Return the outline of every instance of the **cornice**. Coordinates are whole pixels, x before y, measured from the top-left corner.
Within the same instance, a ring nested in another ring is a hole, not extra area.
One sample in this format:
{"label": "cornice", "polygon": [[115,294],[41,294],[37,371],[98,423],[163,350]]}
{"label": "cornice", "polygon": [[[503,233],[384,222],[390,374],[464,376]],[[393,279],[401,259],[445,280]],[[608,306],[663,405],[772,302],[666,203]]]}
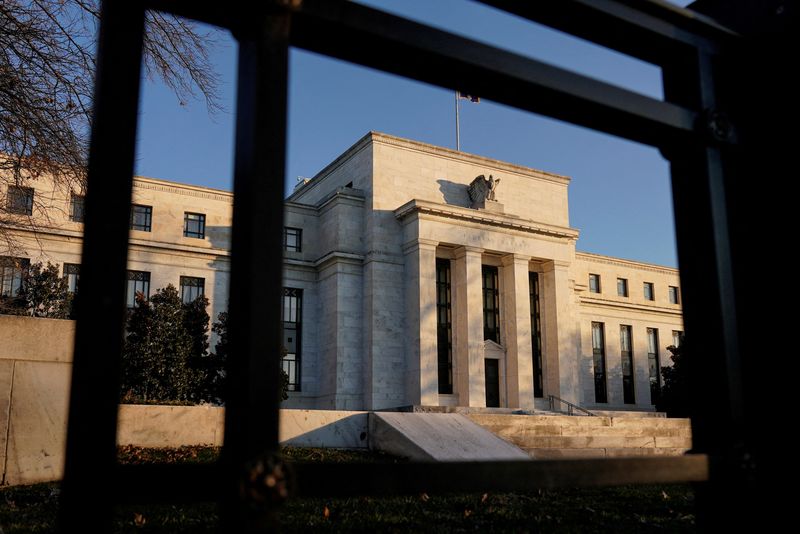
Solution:
{"label": "cornice", "polygon": [[333,262],[343,262],[361,265],[364,261],[364,256],[360,254],[338,251],[333,251],[326,254],[314,261],[314,266],[319,269],[324,267]]}
{"label": "cornice", "polygon": [[630,310],[665,314],[680,317],[682,316],[682,307],[675,308],[662,306],[639,304],[630,302],[626,302],[578,295],[579,305],[584,306]]}
{"label": "cornice", "polygon": [[647,271],[671,275],[679,275],[679,270],[675,268],[620,258],[611,257],[593,253],[583,252],[576,252],[576,260],[610,265],[627,268],[634,268]]}
{"label": "cornice", "polygon": [[579,232],[575,229],[540,223],[534,221],[506,215],[448,205],[418,199],[414,199],[394,210],[395,217],[401,221],[414,214],[442,218],[453,219],[528,233],[564,239],[577,239]]}
{"label": "cornice", "polygon": [[167,181],[144,177],[134,177],[134,189],[141,189],[166,192],[180,195],[219,201],[229,203],[233,203],[233,193],[221,190]]}
{"label": "cornice", "polygon": [[370,145],[371,136],[371,132],[365,135],[357,141],[330,163],[317,173],[309,180],[300,186],[295,188],[287,198],[293,202],[295,198],[321,185],[330,174],[343,165],[351,158]]}

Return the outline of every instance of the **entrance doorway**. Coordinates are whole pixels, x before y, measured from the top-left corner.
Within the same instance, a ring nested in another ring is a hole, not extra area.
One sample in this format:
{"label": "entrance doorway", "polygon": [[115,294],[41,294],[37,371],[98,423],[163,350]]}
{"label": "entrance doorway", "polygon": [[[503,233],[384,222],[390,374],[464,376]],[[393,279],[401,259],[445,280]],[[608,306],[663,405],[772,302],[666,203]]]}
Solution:
{"label": "entrance doorway", "polygon": [[485,361],[485,381],[486,403],[486,407],[500,407],[500,391],[499,360],[486,358]]}

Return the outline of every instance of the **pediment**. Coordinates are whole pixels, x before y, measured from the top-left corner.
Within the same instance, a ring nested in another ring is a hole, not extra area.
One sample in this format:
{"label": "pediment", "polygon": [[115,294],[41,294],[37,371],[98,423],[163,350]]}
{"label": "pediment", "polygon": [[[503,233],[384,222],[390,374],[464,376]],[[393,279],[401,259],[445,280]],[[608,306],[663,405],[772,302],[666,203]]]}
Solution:
{"label": "pediment", "polygon": [[505,357],[506,352],[503,346],[491,340],[484,340],[484,357],[488,358],[492,358],[501,359]]}

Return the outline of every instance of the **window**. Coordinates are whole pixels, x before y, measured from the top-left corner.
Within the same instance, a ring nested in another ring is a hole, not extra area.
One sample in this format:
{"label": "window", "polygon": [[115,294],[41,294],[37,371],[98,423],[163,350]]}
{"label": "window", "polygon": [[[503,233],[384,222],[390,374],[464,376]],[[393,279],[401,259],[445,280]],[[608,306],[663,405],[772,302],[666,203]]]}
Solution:
{"label": "window", "polygon": [[439,365],[439,393],[453,393],[453,313],[450,273],[450,260],[436,259],[436,337]]}
{"label": "window", "polygon": [[132,230],[151,232],[152,211],[152,206],[138,205],[134,204],[131,209],[130,228]]}
{"label": "window", "polygon": [[672,333],[672,344],[675,348],[680,347],[682,343],[683,333],[684,332],[680,331],[673,330]]}
{"label": "window", "polygon": [[302,228],[284,227],[284,251],[301,252],[302,248]]}
{"label": "window", "polygon": [[493,341],[499,344],[501,342],[500,338],[499,315],[499,290],[498,271],[497,267],[482,265],[483,292],[484,339]]}
{"label": "window", "polygon": [[63,263],[63,277],[67,280],[68,288],[69,293],[77,293],[79,283],[80,269],[80,264],[75,264]]}
{"label": "window", "polygon": [[601,293],[600,275],[596,274],[589,274],[589,289],[591,293]]}
{"label": "window", "polygon": [[180,276],[180,281],[181,299],[184,304],[188,304],[200,297],[204,295],[204,288],[205,282],[204,278]]}
{"label": "window", "polygon": [[647,328],[648,350],[648,359],[651,399],[651,403],[656,405],[660,400],[661,387],[660,372],[660,360],[658,352],[658,330],[653,328]]}
{"label": "window", "polygon": [[618,296],[623,297],[629,297],[628,286],[628,280],[623,278],[617,278],[617,290]]}
{"label": "window", "polygon": [[26,215],[32,215],[34,192],[33,188],[17,186],[9,186],[7,194],[7,212],[12,213]]}
{"label": "window", "polygon": [[18,297],[23,285],[23,280],[24,274],[30,263],[30,259],[0,256],[0,296],[5,297]]}
{"label": "window", "polygon": [[654,294],[654,284],[650,282],[644,282],[643,286],[644,300],[655,301]]}
{"label": "window", "polygon": [[135,271],[129,270],[127,273],[128,282],[127,280],[126,299],[127,306],[130,310],[135,307],[137,293],[141,293],[144,298],[149,298],[150,278],[150,272],[142,271]]}
{"label": "window", "polygon": [[534,389],[534,396],[541,399],[544,395],[543,386],[543,365],[542,350],[541,327],[541,313],[539,293],[539,280],[538,273],[533,272],[529,272],[530,303],[531,315],[531,332],[532,346]]}
{"label": "window", "polygon": [[620,343],[622,367],[623,389],[623,402],[626,404],[635,404],[634,370],[634,366],[632,346],[632,327],[628,325],[620,325]]}
{"label": "window", "polygon": [[451,270],[450,261],[446,259],[436,259],[437,320],[438,381],[438,393],[443,394],[453,394],[452,357],[452,317],[451,294]]}
{"label": "window", "polygon": [[85,206],[85,197],[81,195],[77,195],[73,193],[71,196],[70,205],[70,212],[69,219],[74,222],[84,222]]}
{"label": "window", "polygon": [[679,304],[679,294],[678,287],[674,286],[669,286],[668,290],[669,294],[669,302],[672,304]]}
{"label": "window", "polygon": [[282,321],[283,339],[283,347],[286,351],[281,360],[282,367],[289,377],[288,391],[300,391],[301,334],[302,318],[302,289],[284,287],[283,292]]}
{"label": "window", "polygon": [[604,344],[604,324],[599,322],[592,322],[591,327],[594,368],[595,398],[595,403],[607,403],[606,369],[606,362]]}
{"label": "window", "polygon": [[204,239],[205,235],[205,214],[193,213],[185,212],[184,217],[184,237]]}

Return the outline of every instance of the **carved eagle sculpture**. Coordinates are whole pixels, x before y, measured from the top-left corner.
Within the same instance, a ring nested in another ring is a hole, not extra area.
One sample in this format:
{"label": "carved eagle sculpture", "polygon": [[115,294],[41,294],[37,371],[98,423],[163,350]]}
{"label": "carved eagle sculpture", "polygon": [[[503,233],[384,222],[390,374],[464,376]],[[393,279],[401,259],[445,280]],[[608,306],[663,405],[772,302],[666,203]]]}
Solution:
{"label": "carved eagle sculpture", "polygon": [[483,175],[478,175],[470,184],[468,190],[469,196],[473,207],[482,207],[487,200],[492,201],[496,201],[495,191],[501,179],[494,179],[491,174],[488,179]]}

